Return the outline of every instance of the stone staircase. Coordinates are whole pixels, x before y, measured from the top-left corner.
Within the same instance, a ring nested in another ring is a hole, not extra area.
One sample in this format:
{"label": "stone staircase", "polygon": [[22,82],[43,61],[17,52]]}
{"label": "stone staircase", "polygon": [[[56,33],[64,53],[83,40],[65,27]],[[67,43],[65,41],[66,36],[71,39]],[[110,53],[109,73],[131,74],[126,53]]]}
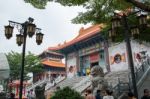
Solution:
{"label": "stone staircase", "polygon": [[78,77],[68,78],[61,82],[56,85],[59,86],[61,88],[63,88],[67,86],[71,88],[76,84],[78,83],[85,78],[84,76],[82,77]]}
{"label": "stone staircase", "polygon": [[84,78],[79,82],[72,87],[72,89],[73,89],[79,92],[80,93],[81,93],[89,87],[91,86],[91,83],[90,78],[91,77],[87,76]]}
{"label": "stone staircase", "polygon": [[[105,75],[105,79],[107,80],[110,87],[113,91],[115,95],[117,98],[118,99],[126,99],[126,96],[122,94],[129,92],[128,91],[133,89],[132,86],[130,71],[131,70],[125,70],[127,71],[111,72]],[[80,93],[81,93],[86,89],[91,86],[91,84],[90,77],[88,76],[81,76],[83,77],[78,77],[68,78],[58,83],[56,86],[60,86],[60,88],[62,88],[68,86],[73,89],[79,92]],[[150,68],[150,66],[146,64],[143,68],[142,66],[135,72],[136,76],[137,86],[142,86],[142,88],[149,88],[150,87],[149,84],[150,80],[149,76],[150,78],[150,74],[149,72],[149,74],[147,74],[148,70],[150,72]],[[140,93],[144,90],[142,89],[141,88],[141,92],[140,89],[138,89]],[[146,78],[145,77],[146,75],[149,75]],[[52,89],[49,90],[53,90],[54,86]],[[142,83],[143,82],[145,83]],[[143,87],[144,86],[146,87]]]}
{"label": "stone staircase", "polygon": [[[149,90],[150,86],[149,84],[150,82],[150,64],[144,64],[142,65],[141,65],[139,69],[136,71],[135,72],[135,77],[137,85],[135,86],[137,86],[138,94],[138,98],[140,99],[143,94],[143,92],[144,88],[148,88]],[[130,73],[129,74],[129,78],[128,76],[129,82],[125,83],[128,84],[128,89],[130,90],[125,89],[127,90],[122,89],[122,86],[119,86],[123,83],[121,82],[120,81],[117,85],[118,89],[114,91],[116,91],[120,94],[118,96],[119,98],[117,99],[126,99],[127,95],[127,93],[129,90],[133,91],[132,81]]]}
{"label": "stone staircase", "polygon": [[111,72],[105,75],[105,79],[107,80],[109,86],[114,87],[120,82],[126,83],[129,82],[129,76],[128,78],[130,71],[128,70],[124,70],[126,71]]}
{"label": "stone staircase", "polygon": [[144,77],[143,81],[139,87],[138,85],[138,93],[140,99],[143,95],[144,88],[145,89],[150,89],[150,70],[149,68],[147,75],[145,75],[145,79]]}

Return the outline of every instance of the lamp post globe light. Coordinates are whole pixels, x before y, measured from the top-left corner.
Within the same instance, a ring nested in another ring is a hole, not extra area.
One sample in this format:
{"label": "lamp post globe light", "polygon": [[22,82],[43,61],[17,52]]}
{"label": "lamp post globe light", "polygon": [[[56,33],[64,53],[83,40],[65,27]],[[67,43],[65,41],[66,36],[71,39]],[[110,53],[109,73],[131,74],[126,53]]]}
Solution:
{"label": "lamp post globe light", "polygon": [[124,33],[126,45],[127,52],[128,62],[131,72],[132,81],[133,89],[135,95],[138,99],[138,94],[137,89],[135,76],[134,65],[132,55],[132,51],[130,41],[130,34],[133,38],[137,38],[138,37],[140,33],[139,28],[142,27],[146,27],[147,25],[147,15],[145,15],[141,14],[141,15],[137,17],[139,21],[139,25],[138,26],[134,26],[130,27],[128,22],[127,21],[127,17],[130,15],[136,14],[141,11],[136,11],[138,12],[134,12],[127,15],[128,14],[122,13],[124,14],[117,13],[116,12],[114,17],[113,17],[111,21],[112,21],[112,28],[110,29],[108,35],[109,33],[109,37],[113,42],[114,40],[114,39],[117,35],[116,30],[120,27],[122,26],[124,29]]}
{"label": "lamp post globe light", "polygon": [[34,19],[29,17],[27,21],[23,23],[13,22],[15,21],[9,21],[9,25],[7,26],[5,26],[5,35],[7,39],[10,39],[13,35],[13,30],[15,26],[19,31],[19,34],[16,34],[16,44],[17,42],[18,46],[21,46],[23,43],[22,54],[22,62],[21,66],[20,79],[20,86],[19,95],[19,99],[22,99],[23,82],[24,78],[24,67],[25,57],[26,43],[26,39],[28,35],[30,39],[36,32],[36,42],[39,46],[42,42],[44,33],[43,35],[41,32],[41,29],[40,28],[36,28],[36,26],[37,25],[33,24]]}

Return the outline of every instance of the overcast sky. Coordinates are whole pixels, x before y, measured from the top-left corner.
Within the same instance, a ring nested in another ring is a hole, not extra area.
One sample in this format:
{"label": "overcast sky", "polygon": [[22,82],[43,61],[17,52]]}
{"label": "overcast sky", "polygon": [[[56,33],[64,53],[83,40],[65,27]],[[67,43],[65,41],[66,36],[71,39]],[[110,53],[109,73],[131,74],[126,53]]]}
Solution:
{"label": "overcast sky", "polygon": [[64,7],[59,4],[53,3],[48,3],[46,9],[42,10],[37,9],[31,6],[30,4],[26,3],[22,0],[1,0],[0,3],[0,52],[5,53],[12,51],[21,52],[22,52],[22,47],[18,47],[18,46],[16,43],[16,35],[18,32],[16,28],[14,31],[13,37],[9,40],[6,39],[4,33],[4,26],[9,24],[8,21],[9,20],[10,20],[22,23],[28,19],[28,17],[30,17],[34,18],[34,21],[37,26],[37,27],[41,28],[43,33],[45,34],[44,36],[43,43],[39,46],[37,45],[35,40],[35,36],[30,39],[31,38],[27,38],[27,44],[26,51],[30,51],[36,54],[39,54],[50,46],[54,46],[58,44],[59,43],[63,43],[65,40],[68,41],[74,38],[78,33],[79,29],[83,26],[86,27],[83,25],[79,25],[73,24],[71,23],[71,19],[75,17],[80,11],[84,11],[84,9],[80,7]]}

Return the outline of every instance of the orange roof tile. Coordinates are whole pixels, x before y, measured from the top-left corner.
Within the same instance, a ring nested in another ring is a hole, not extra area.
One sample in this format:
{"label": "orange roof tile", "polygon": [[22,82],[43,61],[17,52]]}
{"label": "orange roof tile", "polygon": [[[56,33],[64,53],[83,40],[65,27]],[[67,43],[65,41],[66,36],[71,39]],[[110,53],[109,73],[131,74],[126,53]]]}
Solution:
{"label": "orange roof tile", "polygon": [[58,46],[54,47],[50,47],[47,49],[52,51],[53,50],[59,50],[71,45],[83,40],[84,40],[100,32],[102,30],[100,29],[104,29],[102,28],[106,26],[103,24],[97,24],[99,25],[95,25],[90,27],[86,29],[85,29],[82,27],[79,31],[79,33],[77,37],[76,37],[72,40],[68,42],[65,42],[65,43],[61,45],[62,44],[58,44]]}
{"label": "orange roof tile", "polygon": [[65,64],[61,62],[49,60],[46,60],[42,62],[42,64],[54,67],[65,67]]}

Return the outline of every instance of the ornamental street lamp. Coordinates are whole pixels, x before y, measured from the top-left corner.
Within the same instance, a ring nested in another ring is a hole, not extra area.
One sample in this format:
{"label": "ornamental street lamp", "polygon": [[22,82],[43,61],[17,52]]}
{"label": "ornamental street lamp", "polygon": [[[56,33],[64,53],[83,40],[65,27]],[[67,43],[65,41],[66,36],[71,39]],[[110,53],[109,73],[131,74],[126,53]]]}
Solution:
{"label": "ornamental street lamp", "polygon": [[138,38],[138,37],[140,33],[139,28],[136,26],[134,26],[130,28],[132,37],[134,38]]}
{"label": "ornamental street lamp", "polygon": [[41,33],[37,33],[36,36],[36,42],[39,46],[42,42],[43,36],[44,34]]}
{"label": "ornamental street lamp", "polygon": [[110,42],[111,40],[113,42],[115,39],[117,35],[115,30],[114,29],[110,29],[108,30]]}
{"label": "ornamental street lamp", "polygon": [[147,15],[141,14],[142,15],[138,16],[139,20],[139,25],[146,25],[147,23]]}
{"label": "ornamental street lamp", "polygon": [[[137,38],[139,35],[140,34],[138,26],[129,27],[129,25],[127,21],[127,17],[128,17],[125,13],[121,14],[115,13],[116,16],[112,18],[112,29],[110,29],[116,31],[117,29],[117,28],[121,27],[121,25],[123,26],[124,30],[125,33],[124,33],[126,44],[127,51],[128,61],[129,66],[131,70],[132,83],[135,96],[138,98],[138,94],[137,89],[136,82],[134,69],[134,65],[132,55],[132,51],[130,41],[130,35],[132,35],[132,37]],[[139,26],[147,26],[147,16],[145,15],[140,14],[142,15],[138,16],[139,22]],[[111,36],[112,41],[114,38],[115,37],[116,37],[116,33],[114,33],[111,31],[109,33],[109,37]],[[139,11],[135,13],[131,13],[134,14],[135,14],[139,12]],[[113,35],[115,34],[115,36]]]}
{"label": "ornamental street lamp", "polygon": [[22,62],[20,76],[20,88],[19,95],[19,99],[22,99],[23,81],[24,79],[24,67],[25,57],[26,43],[26,39],[28,35],[31,38],[36,32],[36,41],[39,46],[42,42],[44,33],[43,35],[41,32],[41,29],[40,28],[36,28],[36,26],[37,25],[33,24],[34,19],[29,17],[28,19],[29,20],[23,23],[20,23],[12,21],[9,21],[9,25],[7,26],[5,26],[5,35],[7,39],[10,39],[12,37],[13,33],[13,28],[16,26],[17,29],[19,30],[20,34],[16,34],[16,43],[19,45],[17,46],[21,46],[23,43],[22,56]]}
{"label": "ornamental street lamp", "polygon": [[13,29],[15,27],[13,27],[9,25],[7,26],[5,26],[5,35],[7,39],[10,39],[12,37]]}

